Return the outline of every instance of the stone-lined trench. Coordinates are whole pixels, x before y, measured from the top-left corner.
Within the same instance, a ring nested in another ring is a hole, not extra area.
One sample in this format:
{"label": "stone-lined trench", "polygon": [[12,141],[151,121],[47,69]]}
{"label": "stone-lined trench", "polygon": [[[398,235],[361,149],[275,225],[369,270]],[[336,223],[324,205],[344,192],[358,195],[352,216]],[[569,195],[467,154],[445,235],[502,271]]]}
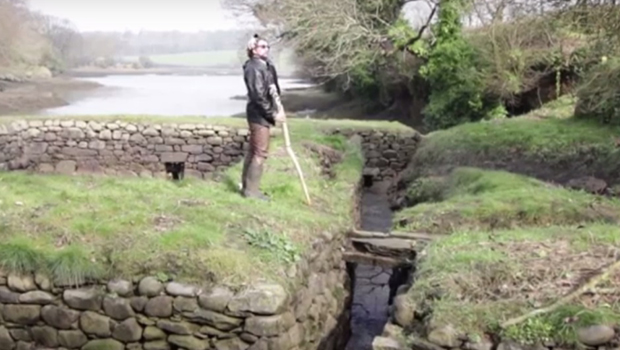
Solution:
{"label": "stone-lined trench", "polygon": [[[411,278],[412,266],[397,266],[366,259],[347,259],[342,247],[350,251],[365,250],[366,257],[374,253],[347,240],[343,233],[322,234],[297,266],[296,288],[291,291],[274,284],[256,285],[236,291],[222,285],[205,289],[169,281],[160,281],[153,276],[138,276],[133,280],[92,281],[80,286],[55,285],[39,273],[22,276],[0,272],[0,349],[23,350],[45,347],[49,349],[116,350],[126,349],[163,350],[280,350],[303,349],[342,350],[387,349],[391,339],[382,336],[394,312],[394,299],[398,289]],[[204,178],[239,161],[247,145],[247,130],[205,125],[145,125],[120,122],[104,123],[73,121],[22,121],[0,128],[0,170],[31,170],[40,172],[69,174],[99,172],[114,175],[165,176],[166,163],[184,163],[187,175]],[[358,212],[353,220],[358,229],[388,232],[392,224],[388,193],[415,150],[420,135],[414,134],[405,136],[375,131],[338,130],[333,133],[360,137],[366,160],[357,200]]]}

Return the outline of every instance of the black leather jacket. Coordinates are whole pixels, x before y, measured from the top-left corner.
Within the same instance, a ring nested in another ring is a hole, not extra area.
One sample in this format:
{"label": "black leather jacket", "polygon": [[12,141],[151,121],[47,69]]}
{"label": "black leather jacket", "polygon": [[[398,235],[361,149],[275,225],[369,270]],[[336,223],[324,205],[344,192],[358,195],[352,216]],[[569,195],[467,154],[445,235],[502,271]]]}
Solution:
{"label": "black leather jacket", "polygon": [[257,123],[266,126],[271,126],[275,125],[275,115],[277,111],[277,107],[275,104],[269,91],[269,86],[274,83],[280,95],[280,88],[278,82],[277,73],[272,62],[258,58],[251,58],[243,64],[244,79],[248,95],[248,102],[246,108],[247,118],[250,123]]}

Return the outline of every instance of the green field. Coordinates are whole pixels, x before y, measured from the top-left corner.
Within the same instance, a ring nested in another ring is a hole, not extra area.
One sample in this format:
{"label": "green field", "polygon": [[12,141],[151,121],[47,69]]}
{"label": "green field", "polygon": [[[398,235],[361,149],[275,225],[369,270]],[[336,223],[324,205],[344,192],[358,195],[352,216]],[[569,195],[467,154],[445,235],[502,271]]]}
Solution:
{"label": "green field", "polygon": [[[246,59],[245,54],[243,50],[217,50],[215,51],[205,51],[170,54],[153,55],[149,56],[154,63],[160,65],[174,65],[192,67],[239,67]],[[274,61],[278,66],[280,72],[290,72],[293,68],[293,58],[291,50],[285,50],[279,55],[274,55]],[[138,61],[138,56],[127,56],[122,58],[127,61]]]}

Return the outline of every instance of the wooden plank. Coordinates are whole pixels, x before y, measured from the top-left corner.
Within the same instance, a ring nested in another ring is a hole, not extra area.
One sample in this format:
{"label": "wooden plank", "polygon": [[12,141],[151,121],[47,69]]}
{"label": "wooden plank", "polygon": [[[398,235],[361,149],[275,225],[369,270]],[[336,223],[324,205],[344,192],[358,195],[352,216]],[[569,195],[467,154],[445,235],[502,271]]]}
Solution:
{"label": "wooden plank", "polygon": [[353,252],[349,251],[343,253],[343,259],[348,262],[353,262],[367,264],[371,264],[375,266],[392,267],[404,265],[412,265],[411,261],[397,259],[358,252]]}
{"label": "wooden plank", "polygon": [[434,235],[425,233],[407,232],[401,232],[395,231],[387,233],[382,232],[366,231],[351,229],[348,234],[349,237],[360,238],[375,238],[379,239],[384,238],[393,238],[414,240],[427,241],[431,241],[439,238],[446,237],[446,235]]}

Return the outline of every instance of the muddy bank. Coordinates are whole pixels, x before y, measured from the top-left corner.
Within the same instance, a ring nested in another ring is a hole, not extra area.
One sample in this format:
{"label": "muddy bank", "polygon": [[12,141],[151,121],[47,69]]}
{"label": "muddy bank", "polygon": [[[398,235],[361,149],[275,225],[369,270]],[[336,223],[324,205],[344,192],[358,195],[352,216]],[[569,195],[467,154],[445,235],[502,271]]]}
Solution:
{"label": "muddy bank", "polygon": [[5,115],[16,115],[33,113],[43,109],[58,107],[66,105],[74,101],[78,96],[75,92],[90,92],[102,86],[98,83],[92,82],[75,80],[70,77],[62,76],[46,79],[35,79],[23,82],[16,82],[0,81],[0,116]]}

